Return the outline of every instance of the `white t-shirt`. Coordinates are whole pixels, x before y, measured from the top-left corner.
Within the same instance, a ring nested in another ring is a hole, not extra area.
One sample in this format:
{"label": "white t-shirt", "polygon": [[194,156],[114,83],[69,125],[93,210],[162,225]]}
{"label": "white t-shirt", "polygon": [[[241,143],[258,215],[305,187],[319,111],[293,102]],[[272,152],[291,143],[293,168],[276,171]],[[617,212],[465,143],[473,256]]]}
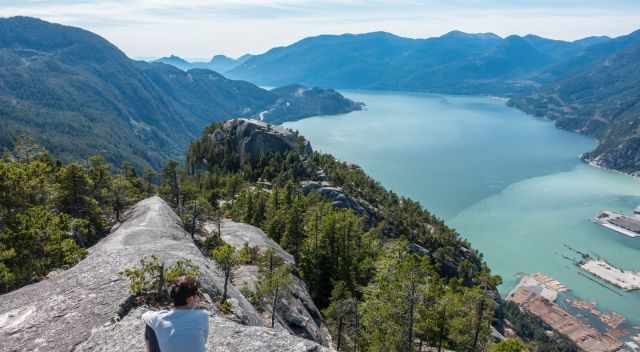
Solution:
{"label": "white t-shirt", "polygon": [[201,309],[173,309],[175,310],[150,311],[143,314],[142,319],[148,326],[152,328],[156,336],[161,352],[204,352],[208,334],[208,315],[206,311]]}

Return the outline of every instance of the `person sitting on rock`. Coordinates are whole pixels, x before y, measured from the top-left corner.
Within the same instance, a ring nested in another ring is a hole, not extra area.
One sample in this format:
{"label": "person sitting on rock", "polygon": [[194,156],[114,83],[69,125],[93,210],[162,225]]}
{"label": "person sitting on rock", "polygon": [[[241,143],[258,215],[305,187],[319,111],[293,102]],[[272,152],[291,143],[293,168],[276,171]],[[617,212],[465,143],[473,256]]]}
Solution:
{"label": "person sitting on rock", "polygon": [[204,352],[208,334],[208,314],[205,310],[196,308],[199,301],[198,291],[200,282],[192,278],[184,276],[177,279],[170,287],[170,295],[174,303],[174,310],[149,311],[143,314],[142,319],[146,323],[145,334],[147,352]]}

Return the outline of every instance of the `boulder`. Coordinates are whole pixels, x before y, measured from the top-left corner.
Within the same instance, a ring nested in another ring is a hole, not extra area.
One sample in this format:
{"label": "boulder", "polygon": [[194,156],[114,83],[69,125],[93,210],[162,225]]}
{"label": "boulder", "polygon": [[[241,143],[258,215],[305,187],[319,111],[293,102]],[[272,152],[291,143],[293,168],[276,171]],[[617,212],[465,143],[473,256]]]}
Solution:
{"label": "boulder", "polygon": [[[237,248],[241,248],[247,242],[249,246],[259,248],[264,251],[270,248],[274,250],[278,256],[280,256],[287,264],[295,264],[294,257],[283,249],[274,241],[267,236],[261,229],[254,226],[225,219],[222,224],[222,239],[227,243]],[[205,228],[209,231],[215,230],[215,226],[212,224],[206,224]]]}
{"label": "boulder", "polygon": [[[189,259],[200,268],[203,289],[210,296],[217,296],[221,291],[224,280],[216,265],[204,256],[181,226],[180,220],[170,207],[159,197],[153,197],[137,203],[126,215],[126,220],[109,235],[89,250],[89,255],[75,266],[39,282],[0,296],[0,352],[19,351],[70,351],[74,350],[111,351],[142,351],[144,346],[142,339],[143,329],[139,317],[141,307],[130,312],[121,311],[121,306],[129,299],[128,282],[120,273],[126,268],[138,265],[140,257],[155,255],[168,265],[180,259]],[[229,287],[229,294],[234,306],[235,319],[242,325],[221,317],[210,317],[210,327],[215,342],[216,330],[227,338],[226,349],[214,349],[218,351],[258,351],[295,351],[322,350],[319,345],[287,334],[284,330],[279,332],[263,327],[263,320],[255,309],[235,287]],[[264,348],[245,349],[244,346],[263,346]],[[117,322],[119,313],[124,315],[121,321]],[[210,344],[208,350],[213,351],[214,346]]]}
{"label": "boulder", "polygon": [[367,202],[363,200],[354,198],[345,193],[342,188],[333,186],[329,181],[302,181],[301,184],[303,194],[316,193],[331,202],[332,205],[337,208],[350,209],[359,215],[365,215],[370,220],[374,220],[379,218],[375,208],[374,208]]}

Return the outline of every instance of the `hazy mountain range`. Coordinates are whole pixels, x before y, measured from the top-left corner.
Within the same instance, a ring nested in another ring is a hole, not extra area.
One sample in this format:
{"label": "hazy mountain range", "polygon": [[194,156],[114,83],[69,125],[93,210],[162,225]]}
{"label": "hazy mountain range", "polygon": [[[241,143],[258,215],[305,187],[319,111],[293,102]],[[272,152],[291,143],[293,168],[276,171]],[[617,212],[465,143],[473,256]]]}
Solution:
{"label": "hazy mountain range", "polygon": [[203,68],[212,70],[220,73],[224,73],[240,65],[251,58],[254,55],[247,54],[236,59],[223,55],[214,55],[211,60],[207,62],[199,61],[189,61],[178,56],[174,55],[168,57],[164,57],[151,61],[160,62],[172,65],[185,71],[196,68]]}
{"label": "hazy mountain range", "polygon": [[500,37],[491,33],[472,34],[454,31],[440,37],[424,39],[403,38],[386,32],[378,32],[362,34],[324,35],[304,39],[291,45],[272,49],[263,54],[254,56],[229,71],[227,76],[239,79],[246,79],[258,84],[273,86],[295,83],[342,88],[416,91],[461,94],[513,95],[531,91],[543,83],[562,75],[561,65],[580,56],[592,45],[610,41],[609,37],[592,37],[572,42],[547,39],[535,35]]}
{"label": "hazy mountain range", "polygon": [[[81,29],[54,24],[32,18],[16,17],[0,20],[0,137],[0,149],[10,149],[19,135],[28,134],[55,155],[65,160],[83,158],[100,153],[116,164],[128,159],[137,166],[148,165],[158,167],[168,158],[181,158],[192,139],[199,137],[203,128],[212,122],[235,117],[257,117],[262,115],[265,119],[289,120],[319,114],[341,113],[359,109],[360,105],[346,99],[334,91],[319,90],[323,93],[287,95],[288,89],[271,92],[248,82],[230,80],[209,69],[196,68],[186,72],[166,64],[131,60],[120,50],[99,36]],[[305,88],[296,87],[295,93],[306,92]],[[313,107],[311,112],[306,106]]]}

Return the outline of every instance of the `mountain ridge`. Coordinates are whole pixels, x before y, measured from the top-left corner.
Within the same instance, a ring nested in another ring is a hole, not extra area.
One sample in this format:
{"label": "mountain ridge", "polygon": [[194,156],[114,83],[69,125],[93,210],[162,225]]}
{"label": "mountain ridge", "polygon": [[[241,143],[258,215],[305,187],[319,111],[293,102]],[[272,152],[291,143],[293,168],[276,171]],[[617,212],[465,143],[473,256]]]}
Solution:
{"label": "mountain ridge", "polygon": [[[206,294],[205,304],[217,293],[222,292],[224,281],[216,264],[204,256],[181,226],[180,219],[165,201],[156,196],[144,200],[133,206],[126,216],[126,220],[111,233],[92,248],[88,257],[70,269],[55,274],[44,280],[3,295],[0,304],[0,336],[3,340],[0,351],[30,350],[53,351],[67,350],[82,351],[108,350],[129,351],[143,351],[145,346],[143,336],[144,324],[139,316],[150,307],[134,307],[130,311],[124,310],[129,294],[127,279],[119,273],[128,267],[137,265],[141,257],[147,255],[157,255],[163,262],[171,263],[188,258],[199,267],[201,274],[200,281]],[[209,352],[222,348],[226,351],[323,351],[328,350],[313,341],[299,338],[287,332],[285,328],[267,329],[259,313],[235,286],[230,285],[228,291],[234,307],[233,318],[218,311],[211,304],[209,320]]]}
{"label": "mountain ridge", "polygon": [[[608,41],[608,37],[591,37],[573,41],[553,40],[534,35],[501,37],[492,33],[466,33],[455,30],[438,37],[424,38],[407,38],[386,32],[374,32],[358,34],[322,35],[304,38],[287,46],[273,48],[248,60],[228,72],[230,77],[244,79],[271,86],[298,83],[348,89],[373,89],[427,92],[453,94],[513,95],[530,92],[540,85],[539,73],[579,54],[588,47]],[[521,44],[520,50],[503,51],[517,41]]]}
{"label": "mountain ridge", "polygon": [[249,59],[251,55],[244,55],[237,59],[232,58],[221,54],[215,55],[208,61],[189,61],[179,56],[172,54],[172,55],[154,60],[151,62],[160,62],[174,66],[184,71],[197,68],[203,69],[207,69],[221,73],[224,73]]}
{"label": "mountain ridge", "polygon": [[[598,166],[619,171],[636,176],[640,174],[640,90],[637,85],[640,69],[640,30],[631,34],[594,47],[576,60],[578,62],[567,76],[550,82],[530,95],[512,98],[508,104],[535,116],[544,117],[554,121],[557,127],[594,137],[599,141],[596,149],[581,156],[584,160]],[[615,49],[613,53],[606,55],[611,48]]]}
{"label": "mountain ridge", "polygon": [[[165,160],[181,158],[189,142],[198,136],[204,127],[212,122],[234,117],[250,117],[280,106],[286,98],[244,81],[230,80],[216,72],[204,69],[194,69],[185,72],[167,64],[131,60],[115,46],[101,37],[83,29],[55,24],[28,17],[0,18],[0,113],[4,117],[0,123],[0,148],[10,150],[20,135],[27,134],[57,157],[67,160],[87,157],[94,154],[102,154],[113,164],[128,160],[138,167],[148,166],[158,169]],[[289,110],[279,109],[280,115],[274,116],[281,120],[311,116],[300,104],[293,116]],[[332,95],[332,99],[341,104],[348,100],[340,95]]]}

